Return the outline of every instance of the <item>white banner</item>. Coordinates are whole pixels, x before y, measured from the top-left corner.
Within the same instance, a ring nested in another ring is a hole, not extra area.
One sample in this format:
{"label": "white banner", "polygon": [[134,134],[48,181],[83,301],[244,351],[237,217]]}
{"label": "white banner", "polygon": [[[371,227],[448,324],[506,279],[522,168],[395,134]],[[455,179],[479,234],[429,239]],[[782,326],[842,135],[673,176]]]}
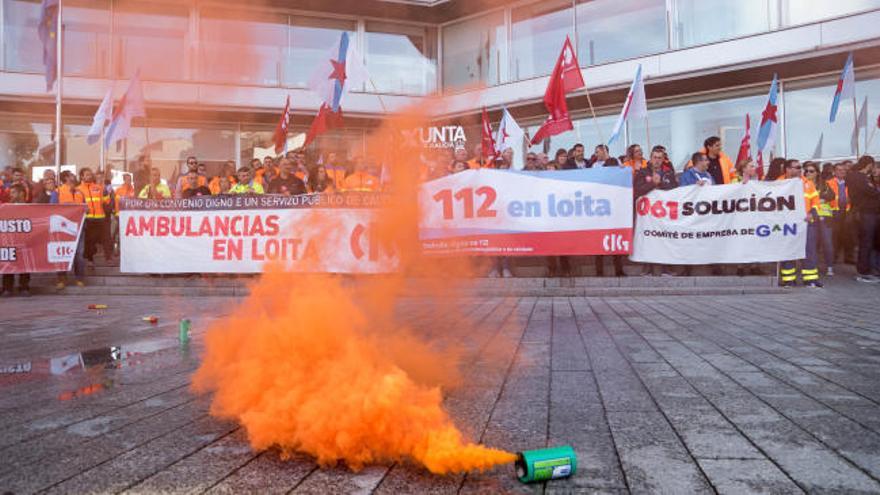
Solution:
{"label": "white banner", "polygon": [[128,273],[260,273],[266,263],[283,262],[291,271],[345,273],[385,273],[396,269],[397,261],[391,252],[369,238],[375,203],[383,198],[378,195],[348,193],[344,195],[258,196],[204,196],[178,200],[125,200],[120,216],[121,271]]}
{"label": "white banner", "polygon": [[770,262],[801,259],[805,256],[807,222],[802,180],[795,179],[775,182],[752,181],[745,185],[737,184],[713,186],[689,186],[666,191],[654,191],[636,201],[636,227],[634,231],[634,250],[631,259],[638,262],[685,265],[725,263]]}
{"label": "white banner", "polygon": [[630,170],[617,167],[605,167],[594,169],[530,172],[486,169],[470,170],[454,174],[423,184],[419,196],[421,212],[420,236],[425,253],[442,254],[469,253],[479,255],[500,256],[629,254],[631,250],[632,220],[632,175]]}

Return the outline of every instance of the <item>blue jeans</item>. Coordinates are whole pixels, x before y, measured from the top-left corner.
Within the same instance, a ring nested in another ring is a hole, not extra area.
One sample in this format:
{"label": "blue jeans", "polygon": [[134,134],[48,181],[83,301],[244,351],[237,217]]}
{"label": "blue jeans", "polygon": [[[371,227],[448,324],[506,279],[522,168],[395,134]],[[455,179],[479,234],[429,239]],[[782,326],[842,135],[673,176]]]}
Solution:
{"label": "blue jeans", "polygon": [[818,231],[818,246],[822,249],[822,254],[826,268],[833,267],[834,261],[834,241],[832,233],[833,231],[833,217],[820,217],[819,219],[817,233]]}
{"label": "blue jeans", "polygon": [[873,212],[860,212],[859,219],[859,224],[857,272],[861,275],[871,275],[871,253],[874,248],[875,237],[877,230],[877,226],[878,214]]}

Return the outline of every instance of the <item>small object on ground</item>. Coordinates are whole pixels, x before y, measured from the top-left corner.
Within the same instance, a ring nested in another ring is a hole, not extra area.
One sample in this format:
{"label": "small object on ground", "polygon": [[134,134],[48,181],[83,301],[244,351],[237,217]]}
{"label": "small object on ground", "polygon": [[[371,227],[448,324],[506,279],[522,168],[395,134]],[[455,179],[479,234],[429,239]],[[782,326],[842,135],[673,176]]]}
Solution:
{"label": "small object on ground", "polygon": [[562,446],[518,452],[515,464],[516,475],[521,483],[529,483],[564,478],[572,475],[576,472],[577,464],[575,452],[571,446]]}
{"label": "small object on ground", "polygon": [[159,318],[156,316],[146,316],[142,318],[143,321],[148,322],[152,324],[156,324],[157,323]]}
{"label": "small object on ground", "polygon": [[107,309],[109,307],[105,304],[89,304],[88,307],[88,309],[95,309],[99,310],[103,309]]}
{"label": "small object on ground", "polygon": [[184,318],[180,320],[179,329],[179,340],[181,344],[188,343],[190,339],[189,332],[191,328],[191,322],[188,318]]}

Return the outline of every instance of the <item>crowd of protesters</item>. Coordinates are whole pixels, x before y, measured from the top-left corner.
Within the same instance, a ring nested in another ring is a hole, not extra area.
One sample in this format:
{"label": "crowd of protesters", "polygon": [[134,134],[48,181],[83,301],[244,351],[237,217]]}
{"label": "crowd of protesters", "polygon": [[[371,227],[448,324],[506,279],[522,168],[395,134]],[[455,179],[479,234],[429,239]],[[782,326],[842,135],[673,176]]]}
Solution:
{"label": "crowd of protesters", "polygon": [[[664,146],[654,146],[646,159],[640,145],[630,145],[624,156],[612,157],[604,144],[597,145],[588,157],[582,144],[556,151],[551,160],[547,154],[527,152],[522,169],[531,172],[601,167],[624,167],[632,170],[634,201],[652,191],[691,186],[696,187],[798,178],[803,181],[808,221],[806,259],[781,263],[780,283],[788,288],[796,283],[799,265],[801,282],[807,287],[821,287],[820,264],[825,276],[834,276],[834,263],[856,264],[858,282],[880,283],[880,226],[880,168],[870,156],[834,163],[805,162],[777,157],[772,159],[762,180],[756,165],[750,158],[734,164],[722,150],[721,140],[715,136],[705,139],[703,148],[693,154],[681,173],[677,173]],[[208,167],[191,155],[177,174],[165,179],[147,156],[139,157],[134,173],[122,173],[123,184],[114,188],[109,174],[83,167],[77,174],[65,170],[56,178],[55,170],[47,169],[39,182],[32,182],[23,168],[6,167],[0,183],[0,203],[79,203],[87,205],[85,225],[73,266],[74,284],[82,286],[86,268],[92,267],[99,248],[106,264],[113,264],[118,255],[118,225],[119,203],[122,198],[160,199],[229,194],[296,194],[383,190],[384,180],[378,166],[358,156],[345,163],[333,151],[311,162],[300,149],[276,158],[256,159],[237,169],[234,161],[226,161],[215,176],[208,176]],[[453,151],[422,157],[421,180],[431,180],[450,174],[478,168],[510,169],[514,168],[514,150],[509,147],[487,161],[477,146],[472,157],[459,145]],[[572,276],[572,263],[567,255],[547,258],[549,276]],[[501,256],[492,261],[489,277],[512,277],[510,259]],[[673,267],[643,264],[641,275],[674,276]],[[624,277],[624,255],[610,256],[615,276]],[[4,274],[2,296],[13,295],[14,276]],[[738,275],[762,273],[759,264],[737,266]],[[594,256],[596,276],[604,276],[606,256]],[[29,275],[19,275],[19,295],[29,295]],[[59,273],[56,288],[62,291],[69,282],[67,273]],[[712,274],[722,274],[721,266],[710,266]],[[686,265],[680,274],[691,275],[691,267]]]}

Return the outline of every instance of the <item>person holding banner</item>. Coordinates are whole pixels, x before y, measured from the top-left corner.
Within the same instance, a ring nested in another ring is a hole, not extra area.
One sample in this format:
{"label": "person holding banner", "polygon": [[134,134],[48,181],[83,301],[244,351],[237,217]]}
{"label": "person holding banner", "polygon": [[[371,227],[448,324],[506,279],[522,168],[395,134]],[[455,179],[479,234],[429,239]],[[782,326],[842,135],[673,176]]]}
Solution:
{"label": "person holding banner", "polygon": [[[58,204],[72,204],[72,203],[85,205],[85,198],[81,191],[77,188],[77,182],[76,175],[69,171],[62,171],[60,177],[62,184],[59,188],[58,193]],[[83,287],[84,283],[82,279],[84,275],[85,269],[84,250],[85,236],[80,234],[75,255],[73,265],[73,271],[75,279],[75,284],[79,287]],[[61,291],[66,287],[67,281],[67,272],[62,271],[57,273],[57,277],[56,290]]]}
{"label": "person holding banner", "polygon": [[107,213],[110,208],[110,197],[107,193],[105,185],[96,183],[96,177],[90,168],[86,167],[80,170],[80,184],[78,188],[85,198],[87,210],[83,235],[85,236],[84,255],[87,262],[93,266],[95,254],[100,243],[106,263],[112,262],[113,255],[112,248],[110,244],[109,225],[107,221]]}
{"label": "person holding banner", "polygon": [[834,276],[834,260],[832,230],[833,214],[832,202],[836,200],[836,196],[834,192],[822,178],[819,168],[818,163],[812,162],[808,162],[804,166],[804,174],[807,179],[811,181],[818,192],[819,196],[819,204],[817,210],[817,247],[821,249],[826,269],[825,276]]}
{"label": "person holding banner", "polygon": [[[9,203],[15,204],[26,203],[27,195],[25,187],[17,183],[10,187],[8,193]],[[14,290],[15,274],[4,274],[2,278],[2,291],[0,291],[0,296],[5,297],[12,297]],[[18,295],[29,298],[30,294],[29,286],[30,280],[30,273],[18,273],[18,280],[19,284]]]}
{"label": "person holding banner", "polygon": [[293,195],[306,194],[306,187],[303,181],[293,174],[293,164],[288,158],[282,158],[279,163],[279,175],[271,180],[269,183],[267,192],[270,194]]}
{"label": "person holding banner", "polygon": [[318,165],[309,177],[308,188],[308,193],[333,193],[335,190],[333,179],[329,175],[324,165]]}
{"label": "person holding banner", "polygon": [[[670,172],[664,169],[666,158],[665,152],[659,149],[654,149],[651,154],[648,168],[643,169],[636,171],[633,184],[634,195],[636,199],[646,195],[655,189],[664,190],[669,190],[674,189],[678,186],[674,172]],[[641,274],[644,276],[653,276],[655,265],[647,262],[644,266]],[[661,276],[672,276],[672,273],[666,265],[660,265]]]}
{"label": "person holding banner", "polygon": [[704,147],[701,151],[706,154],[709,161],[708,170],[713,179],[714,184],[729,184],[735,175],[735,168],[731,160],[722,150],[722,143],[720,138],[716,136],[711,136],[704,141]]}
{"label": "person holding banner", "polygon": [[[800,178],[803,182],[803,188],[806,210],[807,233],[805,258],[801,262],[801,279],[806,287],[815,288],[822,288],[823,284],[819,281],[818,260],[818,209],[820,201],[819,194],[813,181],[803,176],[801,163],[797,160],[791,159],[786,161],[784,169],[786,179]],[[796,260],[784,261],[780,267],[781,287],[789,288],[794,286],[797,278]]]}
{"label": "person holding banner", "polygon": [[690,163],[692,165],[683,172],[680,178],[680,184],[682,187],[695,185],[700,186],[712,185],[714,184],[712,175],[708,173],[709,159],[703,152],[697,152],[692,155]]}

